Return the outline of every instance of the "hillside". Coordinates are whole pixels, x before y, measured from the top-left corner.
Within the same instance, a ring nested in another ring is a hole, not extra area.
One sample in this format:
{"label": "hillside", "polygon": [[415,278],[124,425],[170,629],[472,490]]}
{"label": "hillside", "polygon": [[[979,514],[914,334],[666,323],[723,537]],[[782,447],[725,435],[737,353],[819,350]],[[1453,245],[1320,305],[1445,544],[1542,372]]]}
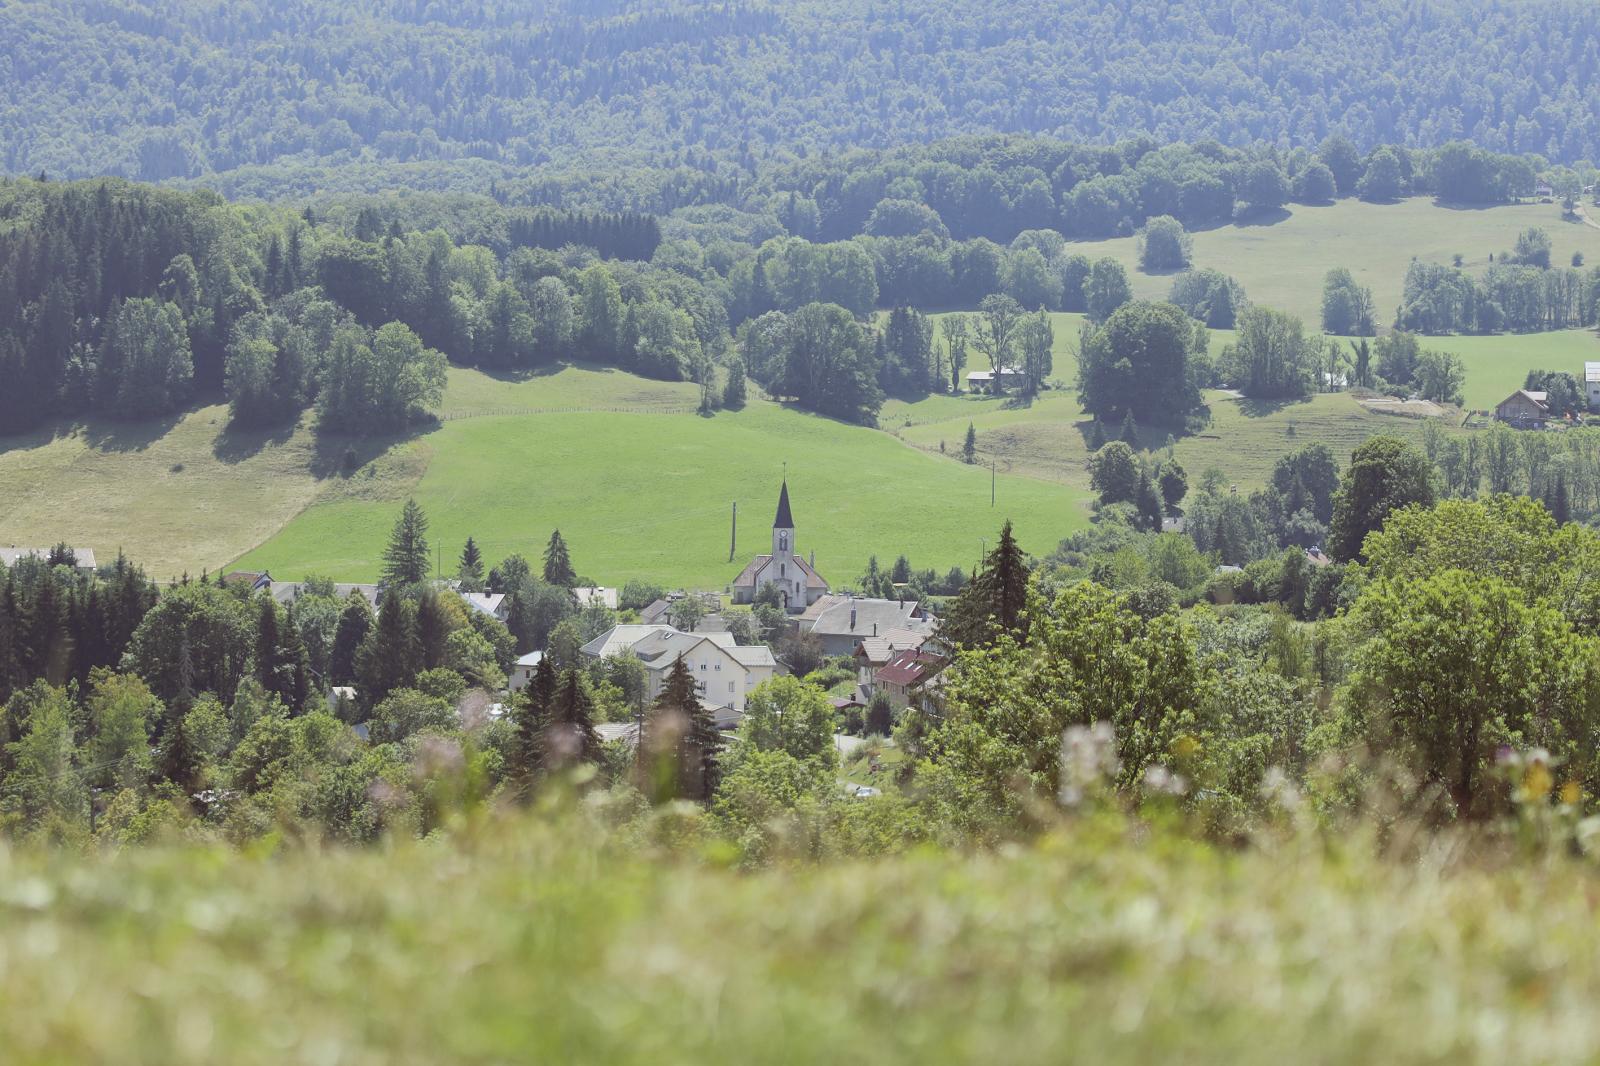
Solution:
{"label": "hillside", "polygon": [[[109,553],[120,547],[162,578],[239,561],[297,578],[311,571],[344,580],[372,579],[398,503],[414,492],[432,517],[434,541],[450,554],[471,534],[494,561],[514,551],[535,557],[556,525],[561,527],[583,572],[615,584],[633,577],[716,588],[729,582],[745,558],[762,550],[777,488],[787,462],[804,551],[816,551],[819,567],[836,582],[853,581],[870,555],[907,554],[921,566],[970,568],[981,546],[1009,516],[1027,542],[1043,550],[1087,518],[1080,492],[1025,477],[1000,477],[997,509],[991,509],[989,472],[916,451],[878,431],[843,425],[762,401],[706,420],[694,414],[697,389],[688,383],[663,384],[620,372],[570,368],[514,383],[454,368],[439,428],[408,440],[364,444],[357,470],[343,474],[343,441],[318,447],[305,425],[290,436],[230,433],[224,407],[205,407],[168,422],[0,439],[0,525],[6,543],[53,543],[64,538]],[[730,505],[741,505],[738,564],[728,564]]]}
{"label": "hillside", "polygon": [[1025,132],[1104,142],[1130,137],[1313,146],[1329,133],[1344,133],[1364,149],[1383,142],[1432,146],[1460,137],[1498,151],[1535,152],[1566,162],[1600,156],[1593,8],[1570,0],[1533,6],[1508,0],[1381,0],[1359,6],[1284,0],[1242,6],[1221,0],[1192,0],[1136,10],[1114,0],[1073,4],[1070,16],[1040,0],[861,5],[843,0],[741,6],[669,5],[651,0],[480,5],[296,3],[133,0],[125,3],[11,3],[0,9],[0,60],[6,73],[8,109],[0,120],[0,166],[14,173],[121,174],[155,180],[237,172],[242,194],[299,175],[323,187],[342,173],[395,162],[415,167],[409,180],[483,187],[505,167],[551,164],[607,169],[617,161],[702,167],[709,155],[736,171],[746,153],[902,144],[971,133]]}
{"label": "hillside", "polygon": [[[1371,288],[1380,325],[1391,325],[1402,295],[1406,271],[1412,260],[1447,265],[1460,253],[1466,271],[1482,272],[1492,252],[1498,260],[1523,230],[1537,226],[1551,235],[1551,264],[1564,267],[1578,251],[1591,263],[1600,262],[1600,229],[1562,220],[1559,205],[1534,203],[1465,209],[1442,205],[1429,198],[1415,197],[1386,205],[1351,199],[1318,206],[1290,205],[1271,219],[1258,223],[1223,225],[1194,232],[1193,266],[1214,268],[1239,280],[1252,303],[1296,314],[1313,329],[1320,325],[1323,282],[1328,269],[1347,267],[1361,285]],[[1145,274],[1138,269],[1137,237],[1071,242],[1067,251],[1095,258],[1108,255],[1124,264],[1137,298],[1167,299],[1173,282],[1171,274]]]}
{"label": "hillside", "polygon": [[[707,418],[687,413],[658,414],[665,390],[692,398],[694,386],[661,386],[622,374],[568,368],[552,378],[491,390],[499,405],[468,418],[489,383],[477,372],[452,370],[451,401],[440,429],[401,447],[401,454],[422,455],[413,478],[396,478],[370,499],[341,494],[318,501],[238,564],[288,575],[314,571],[349,581],[374,575],[398,501],[413,493],[430,516],[432,539],[451,554],[471,535],[493,561],[515,551],[534,558],[559,526],[580,572],[612,585],[634,578],[717,589],[729,583],[749,556],[765,551],[778,484],[786,467],[797,514],[799,545],[836,584],[853,581],[873,554],[889,560],[903,552],[919,566],[969,568],[1005,519],[1014,520],[1021,540],[1042,550],[1088,519],[1081,493],[1030,478],[1001,476],[997,484],[998,505],[990,508],[990,472],[919,452],[878,431],[849,426],[761,401]],[[552,393],[609,400],[605,407],[634,406],[630,412],[595,409],[579,402],[557,404],[572,409],[539,414],[498,414],[526,396],[550,405]],[[738,552],[728,563],[732,503],[740,507]]]}

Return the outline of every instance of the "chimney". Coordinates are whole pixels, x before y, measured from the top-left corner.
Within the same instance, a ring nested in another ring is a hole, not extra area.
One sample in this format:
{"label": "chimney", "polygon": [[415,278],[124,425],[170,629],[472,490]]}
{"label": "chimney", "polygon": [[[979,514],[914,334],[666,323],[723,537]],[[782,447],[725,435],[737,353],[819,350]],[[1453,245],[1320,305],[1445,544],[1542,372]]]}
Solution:
{"label": "chimney", "polygon": [[878,623],[874,622],[873,625],[873,636],[876,637],[878,636]]}
{"label": "chimney", "polygon": [[856,626],[857,620],[857,610],[854,602],[852,600],[851,607],[849,629],[853,632]]}

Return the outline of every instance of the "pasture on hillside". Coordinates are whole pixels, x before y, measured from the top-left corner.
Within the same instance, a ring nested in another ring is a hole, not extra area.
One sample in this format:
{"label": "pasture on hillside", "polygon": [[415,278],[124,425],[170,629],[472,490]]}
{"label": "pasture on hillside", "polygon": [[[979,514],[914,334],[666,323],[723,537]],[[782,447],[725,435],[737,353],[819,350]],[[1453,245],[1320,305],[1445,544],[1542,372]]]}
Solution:
{"label": "pasture on hillside", "polygon": [[[519,390],[559,407],[533,383],[489,388],[475,371],[452,370],[452,396],[441,427],[400,450],[427,449],[415,479],[395,479],[369,498],[346,492],[319,500],[237,565],[293,578],[311,572],[346,580],[374,578],[399,502],[413,493],[431,519],[430,536],[450,572],[464,539],[473,536],[492,563],[516,551],[536,560],[554,528],[560,528],[581,574],[611,585],[637,578],[684,586],[722,588],[751,556],[770,549],[770,528],[779,485],[787,468],[802,553],[815,551],[818,569],[837,586],[855,581],[872,554],[887,562],[903,552],[919,567],[970,569],[1006,519],[1012,519],[1026,548],[1042,552],[1087,521],[1082,494],[1066,486],[1002,474],[996,482],[997,506],[990,506],[991,471],[922,452],[875,430],[843,424],[764,401],[711,417],[590,410],[457,417],[486,396],[502,401],[494,410],[512,409]],[[570,368],[544,381],[594,401],[625,393],[671,409],[661,386],[624,374]],[[738,551],[729,562],[731,508],[739,502]],[[597,394],[597,377],[617,391]]]}
{"label": "pasture on hillside", "polygon": [[[1581,251],[1590,263],[1600,262],[1600,230],[1562,220],[1559,205],[1538,203],[1476,207],[1443,206],[1420,196],[1387,205],[1349,199],[1319,206],[1293,205],[1258,219],[1194,232],[1193,266],[1214,268],[1239,280],[1252,303],[1296,314],[1312,329],[1320,325],[1323,282],[1328,269],[1348,267],[1359,283],[1371,288],[1380,325],[1391,324],[1401,299],[1406,270],[1413,259],[1448,265],[1455,254],[1463,255],[1463,268],[1476,273],[1487,267],[1490,253],[1498,257],[1513,246],[1517,235],[1531,226],[1546,229],[1552,240],[1552,265],[1567,266],[1574,251]],[[1068,243],[1067,252],[1095,258],[1108,255],[1124,263],[1137,298],[1160,300],[1169,296],[1173,274],[1143,274],[1137,267],[1137,237]]]}

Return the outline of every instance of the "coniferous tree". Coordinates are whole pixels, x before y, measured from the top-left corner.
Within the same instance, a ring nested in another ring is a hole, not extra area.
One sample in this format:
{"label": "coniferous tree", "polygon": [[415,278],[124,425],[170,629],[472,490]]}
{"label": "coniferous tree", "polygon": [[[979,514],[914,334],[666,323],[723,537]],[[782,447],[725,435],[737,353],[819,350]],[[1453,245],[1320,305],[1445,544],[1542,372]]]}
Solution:
{"label": "coniferous tree", "polygon": [[366,600],[358,593],[353,593],[340,615],[329,657],[327,684],[334,686],[344,686],[352,684],[356,679],[357,655],[371,628],[373,620],[372,611]]}
{"label": "coniferous tree", "polygon": [[547,763],[548,757],[546,737],[559,683],[551,658],[545,656],[540,662],[529,685],[519,695],[514,712],[515,738],[512,751],[512,773],[526,795]]}
{"label": "coniferous tree", "polygon": [[393,528],[388,545],[385,550],[382,574],[384,581],[391,585],[407,585],[422,582],[427,578],[429,567],[429,548],[426,536],[429,521],[414,498],[408,498]]}
{"label": "coniferous tree", "polygon": [[431,587],[425,587],[418,598],[415,607],[417,645],[422,669],[433,669],[444,665],[446,641],[452,628],[451,620],[437,591]]}
{"label": "coniferous tree", "polygon": [[569,589],[577,585],[577,577],[572,565],[566,544],[558,528],[553,532],[544,555],[543,578],[547,583]]}
{"label": "coniferous tree", "polygon": [[723,397],[724,406],[732,410],[741,409],[747,403],[746,380],[743,361],[736,358],[730,362]]}
{"label": "coniferous tree", "polygon": [[1162,499],[1148,470],[1142,468],[1134,502],[1138,512],[1141,525],[1149,532],[1161,532],[1163,513]]}
{"label": "coniferous tree", "polygon": [[413,681],[418,671],[420,659],[417,646],[414,605],[393,590],[385,596],[375,625],[357,653],[356,672],[366,706],[375,705],[397,688],[405,687]]}
{"label": "coniferous tree", "polygon": [[1140,451],[1140,444],[1137,427],[1131,409],[1125,415],[1119,439],[1127,444],[1136,451]]}
{"label": "coniferous tree", "polygon": [[964,462],[970,465],[975,463],[977,437],[974,424],[970,422],[966,432],[962,452]]}
{"label": "coniferous tree", "polygon": [[484,585],[484,563],[481,553],[474,540],[469,535],[461,555],[458,576],[462,586],[464,592],[481,592]]}
{"label": "coniferous tree", "polygon": [[712,716],[700,700],[697,685],[681,655],[674,663],[663,686],[644,723],[644,734],[640,741],[640,788],[656,802],[679,798],[706,802],[715,790],[718,778],[718,755],[721,749],[721,739]]}
{"label": "coniferous tree", "polygon": [[559,767],[578,762],[597,764],[602,755],[601,742],[593,724],[593,706],[581,672],[577,669],[569,669],[562,674],[556,694],[552,702],[544,743],[548,765]]}
{"label": "coniferous tree", "polygon": [[999,543],[989,554],[982,569],[955,600],[939,632],[943,639],[964,647],[980,647],[992,644],[1000,635],[1008,633],[1025,642],[1027,635],[1026,605],[1029,571],[1024,556],[1013,535],[1009,519],[1003,526]]}

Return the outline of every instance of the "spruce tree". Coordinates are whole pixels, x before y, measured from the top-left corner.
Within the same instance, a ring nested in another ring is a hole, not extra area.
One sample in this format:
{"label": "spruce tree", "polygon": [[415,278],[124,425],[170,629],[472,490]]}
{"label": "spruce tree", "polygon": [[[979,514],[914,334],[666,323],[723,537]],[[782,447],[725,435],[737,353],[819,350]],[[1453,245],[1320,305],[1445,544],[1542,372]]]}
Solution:
{"label": "spruce tree", "polygon": [[553,532],[544,555],[543,578],[547,583],[569,589],[577,585],[577,577],[573,569],[568,550],[558,528]]}
{"label": "spruce tree", "polygon": [[429,521],[414,498],[408,498],[394,526],[383,557],[382,578],[389,585],[408,585],[422,582],[427,578],[429,566],[429,548],[426,536]]}
{"label": "spruce tree", "polygon": [[941,637],[951,643],[966,647],[990,646],[1002,633],[1009,633],[1024,643],[1028,634],[1025,612],[1029,571],[1023,555],[1013,536],[1009,519],[1003,527],[997,547],[989,553],[983,568],[957,597],[940,628]]}
{"label": "spruce tree", "polygon": [[1119,439],[1126,443],[1136,451],[1140,451],[1140,444],[1137,427],[1131,409],[1125,415]]}
{"label": "spruce tree", "polygon": [[357,654],[356,672],[365,706],[371,707],[389,695],[393,690],[409,685],[417,675],[419,662],[415,629],[415,613],[413,605],[395,591],[389,591],[380,609],[376,625],[368,635]]}
{"label": "spruce tree", "polygon": [[329,658],[328,683],[334,686],[344,686],[352,684],[356,679],[356,657],[371,628],[373,620],[372,612],[364,597],[353,592],[339,618]]}
{"label": "spruce tree", "polygon": [[1142,469],[1135,499],[1135,503],[1142,527],[1151,532],[1160,532],[1163,518],[1163,503],[1148,469]]}
{"label": "spruce tree", "polygon": [[681,655],[672,665],[661,692],[647,716],[639,746],[640,788],[657,803],[677,798],[706,802],[715,791],[718,775],[718,755],[721,749],[721,739],[712,716],[700,700],[696,683]]}
{"label": "spruce tree", "polygon": [[730,363],[723,398],[724,406],[734,411],[741,408],[747,403],[746,388],[746,378],[742,359],[735,358]]}
{"label": "spruce tree", "polygon": [[563,672],[552,706],[545,741],[548,762],[555,767],[578,762],[598,764],[602,755],[601,742],[593,724],[593,707],[580,670],[574,668]]}
{"label": "spruce tree", "polygon": [[558,680],[551,660],[545,656],[536,668],[530,684],[519,694],[514,710],[515,739],[512,751],[512,775],[519,783],[526,796],[547,762],[546,734],[558,687]]}
{"label": "spruce tree", "polygon": [[484,562],[480,551],[472,537],[469,536],[462,551],[458,572],[458,577],[464,592],[474,593],[482,591],[484,584]]}
{"label": "spruce tree", "polygon": [[974,464],[976,452],[976,438],[975,425],[969,421],[969,426],[965,436],[962,453],[964,462],[970,465]]}
{"label": "spruce tree", "polygon": [[1103,425],[1097,417],[1091,421],[1087,442],[1088,451],[1092,454],[1099,451],[1107,443]]}

